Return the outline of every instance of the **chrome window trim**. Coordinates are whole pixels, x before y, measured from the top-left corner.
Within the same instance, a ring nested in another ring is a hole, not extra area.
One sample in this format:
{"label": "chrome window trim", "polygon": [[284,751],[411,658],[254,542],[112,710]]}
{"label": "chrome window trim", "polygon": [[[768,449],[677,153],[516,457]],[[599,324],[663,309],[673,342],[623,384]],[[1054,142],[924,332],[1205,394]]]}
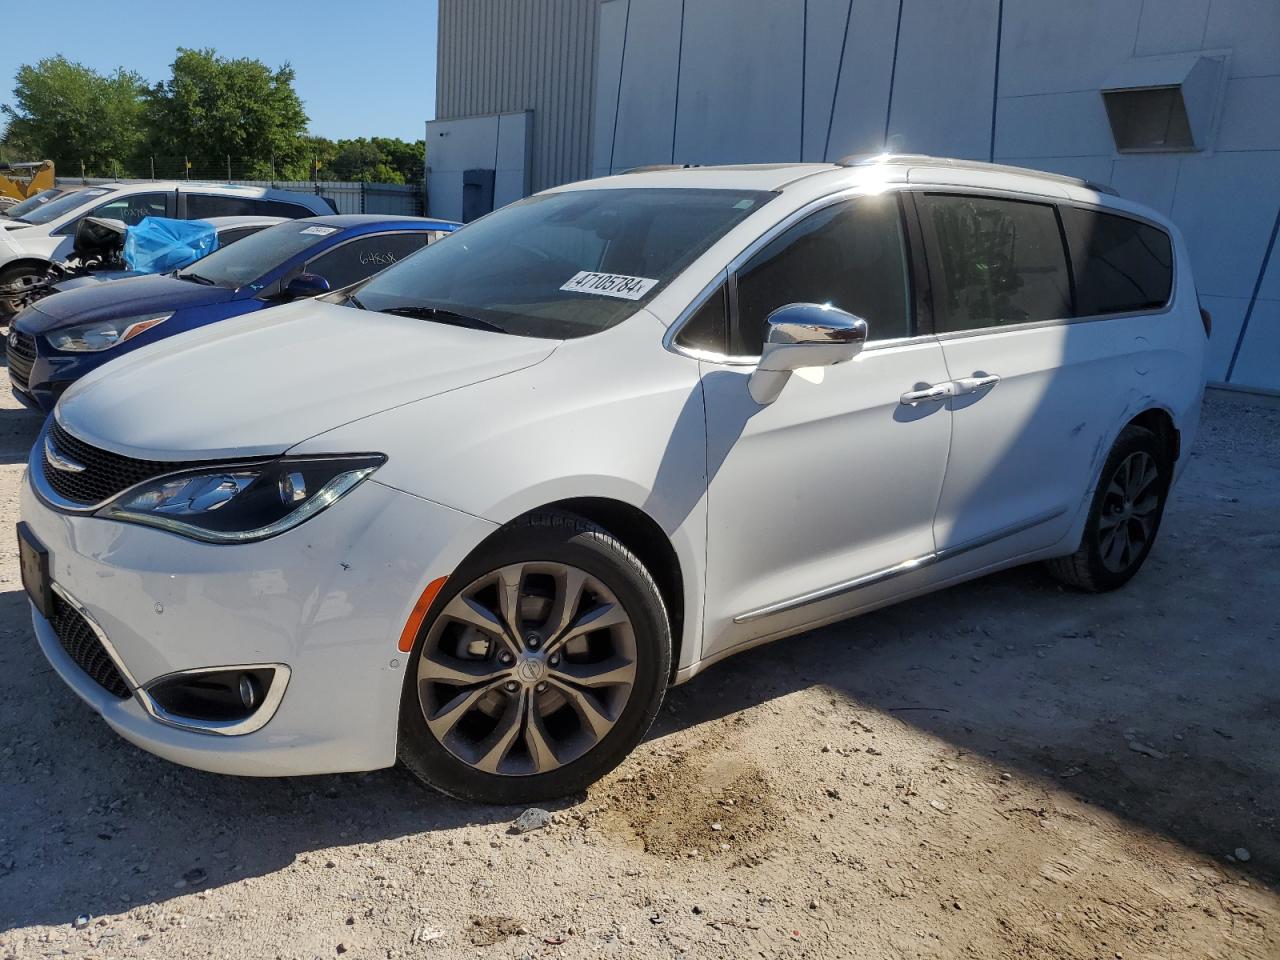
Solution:
{"label": "chrome window trim", "polygon": [[[1117,208],[1095,203],[989,187],[962,187],[943,184],[910,184],[910,191],[921,194],[938,194],[950,196],[985,196],[998,199],[1037,203],[1057,207],[1070,206],[1089,211],[1130,219],[1157,229],[1168,238],[1174,259],[1169,296],[1161,308],[1060,318],[1019,323],[1000,324],[955,331],[937,331],[932,335],[940,341],[987,335],[1004,331],[1030,330],[1040,328],[1093,322],[1105,320],[1163,316],[1172,313],[1179,294],[1179,271],[1177,267],[1177,251],[1167,227],[1149,218]],[[1073,290],[1075,282],[1071,248],[1064,231],[1062,239]],[[934,323],[938,323],[938,313],[935,308]]]}
{"label": "chrome window trim", "polygon": [[[911,337],[868,342],[863,352],[918,342],[939,341],[983,335],[1006,330],[1024,330],[1104,320],[1162,316],[1173,312],[1178,296],[1179,275],[1176,248],[1167,226],[1139,214],[1098,203],[1021,190],[934,183],[895,182],[874,189],[865,184],[845,188],[808,202],[771,226],[734,257],[698,294],[667,329],[662,342],[665,349],[696,360],[730,366],[756,366],[760,355],[738,356],[682,346],[674,341],[688,320],[723,283],[757,252],[800,220],[831,205],[860,197],[889,193],[982,196],[1054,206],[1070,206],[1094,212],[1127,218],[1159,230],[1169,239],[1175,260],[1169,298],[1162,307],[1155,309],[1061,318],[975,328],[969,330],[918,334]],[[1070,249],[1064,240],[1064,250],[1070,266]]]}
{"label": "chrome window trim", "polygon": [[733,619],[734,624],[744,624],[826,600],[869,586],[880,583],[991,544],[1056,519],[1068,511],[1063,507],[1037,515],[1015,524],[949,547],[945,547],[859,576],[738,614]]}

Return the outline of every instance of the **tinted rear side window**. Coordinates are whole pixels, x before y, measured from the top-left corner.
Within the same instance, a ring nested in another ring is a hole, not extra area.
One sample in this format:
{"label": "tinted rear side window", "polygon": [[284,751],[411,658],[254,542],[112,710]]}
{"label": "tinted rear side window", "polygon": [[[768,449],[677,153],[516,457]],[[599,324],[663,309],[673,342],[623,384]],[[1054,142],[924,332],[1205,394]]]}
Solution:
{"label": "tinted rear side window", "polygon": [[197,194],[187,194],[187,219],[206,219],[214,217],[241,216],[253,215],[256,211],[252,200],[240,197],[221,195]]}
{"label": "tinted rear side window", "polygon": [[1165,232],[1153,226],[1126,217],[1066,206],[1060,210],[1070,250],[1076,286],[1077,316],[1086,316],[1161,308],[1168,300],[1172,288],[1173,266],[1171,240]]}
{"label": "tinted rear side window", "polygon": [[254,200],[252,214],[263,216],[273,216],[293,219],[306,218],[317,216],[317,212],[299,204],[276,200]]}
{"label": "tinted rear side window", "polygon": [[931,252],[931,267],[936,275],[935,292],[936,328],[940,333],[1065,318],[1072,315],[1070,287],[1065,252],[1055,211],[1052,205],[977,196],[927,195],[920,198],[923,216],[931,229],[937,250]]}

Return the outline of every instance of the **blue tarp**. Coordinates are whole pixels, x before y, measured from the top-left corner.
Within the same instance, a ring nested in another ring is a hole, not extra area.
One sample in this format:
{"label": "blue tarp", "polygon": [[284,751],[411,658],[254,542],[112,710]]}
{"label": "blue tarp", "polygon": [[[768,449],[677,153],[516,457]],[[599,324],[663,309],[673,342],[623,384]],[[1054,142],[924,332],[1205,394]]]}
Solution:
{"label": "blue tarp", "polygon": [[154,274],[168,273],[193,263],[217,249],[218,241],[215,227],[208,222],[197,220],[188,221],[147,216],[135,226],[127,227],[124,248],[124,258],[130,270]]}

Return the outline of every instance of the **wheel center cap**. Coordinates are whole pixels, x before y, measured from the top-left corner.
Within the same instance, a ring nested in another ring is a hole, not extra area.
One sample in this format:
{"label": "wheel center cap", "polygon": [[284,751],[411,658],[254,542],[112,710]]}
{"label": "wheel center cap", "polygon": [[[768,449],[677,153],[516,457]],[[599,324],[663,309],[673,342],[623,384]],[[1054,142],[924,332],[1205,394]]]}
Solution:
{"label": "wheel center cap", "polygon": [[519,660],[515,669],[515,677],[527,686],[533,686],[544,681],[548,672],[545,658],[540,654],[525,654]]}

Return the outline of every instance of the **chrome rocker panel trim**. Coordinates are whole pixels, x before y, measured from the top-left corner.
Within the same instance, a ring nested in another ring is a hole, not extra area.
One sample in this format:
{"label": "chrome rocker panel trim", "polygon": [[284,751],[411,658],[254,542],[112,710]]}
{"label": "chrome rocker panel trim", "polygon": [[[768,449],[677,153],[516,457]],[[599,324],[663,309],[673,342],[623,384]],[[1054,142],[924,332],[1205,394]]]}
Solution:
{"label": "chrome rocker panel trim", "polygon": [[734,624],[748,623],[829,599],[882,582],[982,547],[1048,522],[1065,514],[1068,510],[1064,507],[1034,517],[983,536],[950,547],[946,547],[860,576],[742,613],[734,617]]}

